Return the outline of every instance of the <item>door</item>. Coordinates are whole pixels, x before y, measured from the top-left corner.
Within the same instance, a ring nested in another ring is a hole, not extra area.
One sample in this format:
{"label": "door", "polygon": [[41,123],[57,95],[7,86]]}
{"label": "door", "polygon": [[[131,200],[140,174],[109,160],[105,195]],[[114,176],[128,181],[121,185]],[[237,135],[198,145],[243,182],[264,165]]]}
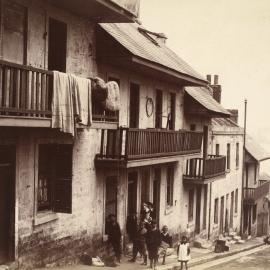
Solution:
{"label": "door", "polygon": [[128,174],[128,215],[133,214],[131,213],[137,212],[137,191],[138,173],[136,172],[132,172]]}
{"label": "door", "polygon": [[160,90],[156,90],[156,94],[155,111],[155,128],[160,128],[158,129],[162,128],[162,116],[163,102],[163,98],[162,91]]}
{"label": "door", "polygon": [[62,72],[66,72],[66,64],[67,42],[67,25],[64,23],[55,19],[51,18],[49,20],[49,24],[48,57],[48,69],[50,70],[54,70]]}
{"label": "door", "polygon": [[142,171],[142,175],[141,188],[141,203],[142,205],[145,201],[146,202],[150,201],[149,195],[150,196],[149,192],[150,186],[150,170],[148,169],[146,169]]}
{"label": "door", "polygon": [[268,213],[264,212],[258,214],[257,232],[257,236],[261,236],[269,234],[268,233]]}
{"label": "door", "polygon": [[139,126],[139,113],[140,95],[140,88],[138,84],[132,83],[130,85],[130,97],[129,116],[129,127],[134,128],[138,128]]}
{"label": "door", "polygon": [[220,213],[220,234],[223,234],[224,230],[224,196],[221,197]]}
{"label": "door", "polygon": [[202,191],[201,187],[197,187],[197,191],[196,192],[197,196],[195,197],[197,197],[196,202],[196,214],[195,227],[195,231],[198,235],[200,232],[200,224],[201,208],[201,191]]}
{"label": "door", "polygon": [[117,177],[115,176],[111,176],[106,178],[106,189],[105,194],[106,192],[105,199],[105,218],[106,218],[111,214],[117,216]]}
{"label": "door", "polygon": [[160,168],[156,168],[154,172],[153,189],[153,206],[154,210],[153,213],[153,217],[158,223],[159,219],[160,203],[160,190],[161,174],[161,170]]}
{"label": "door", "polygon": [[15,211],[14,207],[14,194],[15,188],[14,173],[15,171],[13,166],[14,164],[14,156],[15,152],[14,149],[8,146],[0,146],[0,264],[10,261],[13,257],[14,253],[14,235],[15,231],[14,222],[14,215]]}

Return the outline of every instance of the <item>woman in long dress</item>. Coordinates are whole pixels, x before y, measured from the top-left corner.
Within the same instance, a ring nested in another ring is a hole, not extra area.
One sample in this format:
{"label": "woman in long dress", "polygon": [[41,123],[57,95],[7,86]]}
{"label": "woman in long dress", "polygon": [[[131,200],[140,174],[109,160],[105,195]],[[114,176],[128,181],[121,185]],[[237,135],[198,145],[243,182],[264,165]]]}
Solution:
{"label": "woman in long dress", "polygon": [[186,236],[183,236],[180,243],[178,247],[178,260],[181,264],[181,268],[179,269],[183,270],[183,264],[185,264],[185,269],[188,270],[187,263],[190,259],[190,251],[189,244],[187,240],[188,240]]}

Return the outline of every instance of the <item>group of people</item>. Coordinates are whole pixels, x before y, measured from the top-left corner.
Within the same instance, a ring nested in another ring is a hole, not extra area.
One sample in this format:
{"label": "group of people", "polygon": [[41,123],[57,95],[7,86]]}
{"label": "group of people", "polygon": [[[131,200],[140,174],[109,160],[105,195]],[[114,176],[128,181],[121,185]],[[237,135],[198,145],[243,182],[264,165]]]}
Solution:
{"label": "group of people", "polygon": [[[130,214],[127,219],[126,228],[129,239],[133,244],[132,253],[132,257],[128,262],[136,262],[136,258],[139,252],[143,259],[142,265],[147,265],[148,258],[150,262],[150,268],[155,268],[160,256],[162,259],[162,264],[165,264],[165,261],[167,253],[167,249],[172,247],[172,238],[169,233],[166,225],[162,227],[162,231],[159,231],[157,222],[152,217],[153,211],[153,207],[151,203],[144,203],[141,212],[141,216],[138,221],[136,211]],[[106,233],[108,236],[108,242],[112,245],[117,261],[120,262],[121,258],[121,232],[119,224],[117,223],[115,215],[110,215],[106,225]],[[187,237],[184,236],[178,246],[178,259],[181,263],[181,269],[183,268],[183,264],[185,264],[186,270],[190,251]]]}

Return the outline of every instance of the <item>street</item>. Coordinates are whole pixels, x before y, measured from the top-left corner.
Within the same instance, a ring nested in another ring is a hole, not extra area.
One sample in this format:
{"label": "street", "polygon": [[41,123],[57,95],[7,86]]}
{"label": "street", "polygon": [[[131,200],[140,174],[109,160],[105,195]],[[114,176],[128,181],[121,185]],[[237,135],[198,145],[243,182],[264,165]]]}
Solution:
{"label": "street", "polygon": [[[193,267],[191,268],[194,270],[213,270],[218,268],[220,270],[243,269],[256,269],[260,270],[265,269],[270,269],[270,247],[262,246],[264,247],[256,248],[257,252],[250,251],[244,252],[241,255],[237,254],[230,257],[226,257],[222,259]],[[232,260],[230,259],[235,258]]]}

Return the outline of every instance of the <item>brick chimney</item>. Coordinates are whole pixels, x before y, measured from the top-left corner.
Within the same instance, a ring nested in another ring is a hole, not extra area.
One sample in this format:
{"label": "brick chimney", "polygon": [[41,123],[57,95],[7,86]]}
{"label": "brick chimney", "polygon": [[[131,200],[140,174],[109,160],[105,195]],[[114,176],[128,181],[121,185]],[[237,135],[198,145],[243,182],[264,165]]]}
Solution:
{"label": "brick chimney", "polygon": [[230,118],[231,120],[237,124],[238,124],[238,110],[236,109],[227,109],[227,111],[229,111],[231,115]]}
{"label": "brick chimney", "polygon": [[214,84],[211,84],[211,88],[213,89],[213,98],[219,103],[221,103],[221,91],[222,93],[221,85],[218,84],[218,75],[214,75]]}

